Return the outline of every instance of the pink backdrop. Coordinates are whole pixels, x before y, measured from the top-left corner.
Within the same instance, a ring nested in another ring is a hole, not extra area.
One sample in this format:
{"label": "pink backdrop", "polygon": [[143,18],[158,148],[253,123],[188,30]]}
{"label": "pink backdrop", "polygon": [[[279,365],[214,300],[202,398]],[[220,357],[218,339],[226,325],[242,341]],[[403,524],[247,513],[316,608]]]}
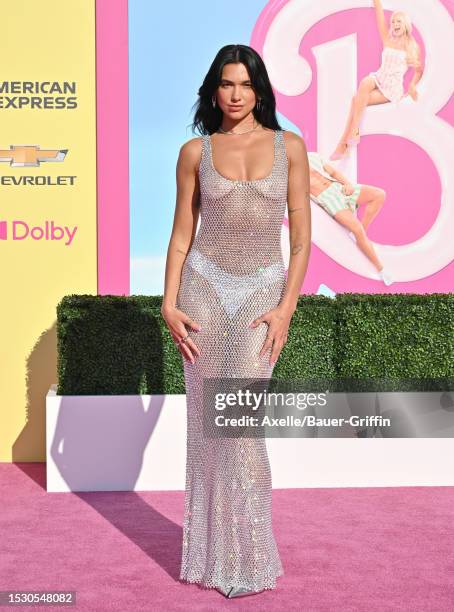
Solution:
{"label": "pink backdrop", "polygon": [[98,246],[98,294],[129,295],[130,275],[129,220],[128,87],[128,0],[96,0],[96,57],[97,89],[96,93],[97,105],[97,224]]}
{"label": "pink backdrop", "polygon": [[[439,236],[426,253],[418,252],[417,242],[432,228],[439,214],[442,196],[442,181],[430,151],[406,136],[404,128],[402,134],[390,134],[382,129],[363,137],[357,151],[356,181],[383,187],[387,193],[385,204],[367,232],[370,239],[378,245],[396,246],[395,257],[400,257],[398,267],[403,279],[413,275],[414,280],[396,282],[388,287],[379,281],[351,270],[355,259],[365,257],[346,235],[335,234],[337,223],[312,203],[313,242],[309,269],[302,289],[302,293],[315,293],[322,282],[336,292],[399,293],[449,292],[453,290],[454,264],[448,253],[438,271],[423,272],[424,277],[418,278],[418,266],[424,269],[428,261],[435,262],[450,245]],[[378,32],[372,3],[340,0],[299,0],[271,0],[258,18],[250,43],[265,60],[276,96],[278,110],[300,129],[309,151],[320,150],[320,101],[317,94],[321,76],[325,78],[325,86],[326,109],[339,95],[339,104],[349,104],[351,97],[347,97],[344,83],[350,79],[357,86],[361,78],[379,67],[382,44]],[[385,8],[408,8],[413,22],[413,33],[422,50],[422,59],[427,61],[426,52],[428,42],[432,44],[433,60],[437,59],[437,45],[449,42],[436,40],[442,35],[435,19],[446,19],[442,13],[447,8],[447,28],[452,27],[453,2],[435,2],[444,10],[438,15],[432,15],[430,6],[435,0],[420,3],[427,9],[427,18],[411,15],[411,2],[383,2]],[[356,56],[348,72],[336,71],[323,75],[323,70],[329,71],[329,54],[321,55],[318,71],[316,56],[326,45],[349,36],[353,38],[349,48],[355,49]],[[452,57],[446,45],[445,62],[428,65],[418,86],[419,101],[407,100],[409,112],[422,105],[415,111],[430,114],[422,106],[431,94],[432,87],[425,89],[424,82],[436,69],[441,87],[452,70]],[[423,136],[428,140],[430,135],[451,141],[454,121],[454,103],[451,93],[446,104],[434,113],[447,123],[439,122],[440,137],[416,117],[413,122],[428,133]],[[328,255],[321,246],[331,230],[339,245],[338,256]],[[305,69],[299,62],[298,53],[310,65],[311,79],[305,86],[302,75]],[[304,30],[298,48],[290,49],[297,39],[298,28]],[[390,104],[385,104],[379,112],[396,113]],[[326,16],[311,23],[312,14],[324,12]],[[334,145],[340,135],[337,130],[328,136]],[[413,73],[411,69],[406,73],[405,90]],[[385,266],[387,253],[385,246],[380,253]],[[294,6],[286,17],[284,11],[291,2]],[[452,211],[454,204],[452,199],[445,206]],[[416,22],[424,24],[424,35],[417,26]],[[415,243],[414,254],[406,245]],[[331,119],[329,110],[326,119],[328,126]],[[392,12],[385,10],[387,20]],[[290,44],[285,40],[294,36]],[[335,148],[326,146],[327,152]],[[446,151],[452,146],[449,141]]]}

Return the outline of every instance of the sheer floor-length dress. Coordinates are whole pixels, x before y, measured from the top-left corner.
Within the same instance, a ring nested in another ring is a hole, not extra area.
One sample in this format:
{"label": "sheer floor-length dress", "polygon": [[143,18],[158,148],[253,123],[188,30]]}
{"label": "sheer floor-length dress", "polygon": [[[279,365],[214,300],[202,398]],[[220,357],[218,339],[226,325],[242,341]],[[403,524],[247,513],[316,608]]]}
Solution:
{"label": "sheer floor-length dress", "polygon": [[274,130],[274,161],[271,173],[262,179],[247,181],[232,180],[222,176],[214,167],[210,135],[202,136],[202,154],[199,171],[200,197],[200,226],[183,266],[176,305],[201,326],[201,331],[186,331],[202,351],[193,364],[184,359],[184,369],[187,404],[187,433],[186,482],[180,579],[226,590],[235,585],[258,591],[275,588],[277,577],[284,572],[272,529],[271,508],[272,483],[265,438],[213,438],[204,434],[202,420],[204,378],[270,378],[274,367],[269,365],[271,350],[259,357],[269,326],[265,322],[252,329],[248,327],[254,319],[279,304],[285,287],[285,269],[281,248],[281,230],[287,202],[288,164],[282,130]]}

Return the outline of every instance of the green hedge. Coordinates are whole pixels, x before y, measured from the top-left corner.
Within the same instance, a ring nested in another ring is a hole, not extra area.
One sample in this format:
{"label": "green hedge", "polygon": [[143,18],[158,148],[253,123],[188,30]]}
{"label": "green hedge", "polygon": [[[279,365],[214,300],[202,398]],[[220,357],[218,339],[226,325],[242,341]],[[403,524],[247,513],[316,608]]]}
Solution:
{"label": "green hedge", "polygon": [[431,390],[452,388],[454,372],[454,294],[354,294],[344,293],[336,296],[338,319],[338,349],[337,353],[338,375],[340,379],[356,381],[355,390],[366,389],[398,391],[415,390]]}
{"label": "green hedge", "polygon": [[[312,380],[317,388],[341,391],[373,390],[432,390],[451,385],[454,374],[454,294],[344,294],[332,298],[313,295],[301,295],[292,319],[287,342],[274,369],[273,380]],[[162,296],[121,296],[67,295],[57,306],[58,374],[58,395],[180,394],[185,392],[182,358],[171,337],[160,312]]]}

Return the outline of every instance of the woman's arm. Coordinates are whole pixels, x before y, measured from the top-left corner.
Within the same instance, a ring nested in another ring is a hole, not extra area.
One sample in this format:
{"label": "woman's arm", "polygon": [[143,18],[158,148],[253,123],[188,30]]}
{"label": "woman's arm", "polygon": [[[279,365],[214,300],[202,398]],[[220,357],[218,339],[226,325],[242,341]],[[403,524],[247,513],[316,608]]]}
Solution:
{"label": "woman's arm", "polygon": [[180,284],[182,267],[195,236],[199,214],[199,187],[197,170],[201,155],[201,139],[197,137],[185,143],[180,149],[176,170],[177,194],[172,232],[167,252],[164,293],[161,311],[168,306],[174,308]]}
{"label": "woman's arm", "polygon": [[182,268],[186,257],[196,233],[199,210],[199,187],[197,170],[201,156],[201,138],[194,138],[183,145],[180,150],[176,171],[177,189],[176,205],[172,232],[167,253],[164,294],[161,309],[161,313],[169,329],[171,335],[179,350],[185,359],[194,363],[195,357],[200,356],[200,350],[187,332],[187,326],[196,331],[200,331],[200,325],[185,313],[176,307],[176,301],[180,285]]}
{"label": "woman's arm", "polygon": [[375,11],[378,30],[384,46],[387,42],[388,38],[388,27],[387,27],[383,9],[381,4],[381,0],[374,0]]}
{"label": "woman's arm", "polygon": [[297,302],[308,264],[311,246],[311,221],[310,198],[310,174],[306,148],[304,140],[297,134],[287,131],[285,136],[287,153],[289,164],[288,187],[288,216],[289,224],[290,256],[287,280],[285,291],[280,303],[279,307],[293,313],[296,308]]}
{"label": "woman's arm", "polygon": [[419,45],[417,48],[416,57],[410,65],[414,68],[414,73],[412,78],[409,83],[408,90],[409,90],[417,84],[421,78],[423,73],[423,68],[421,60],[420,47],[419,49]]}

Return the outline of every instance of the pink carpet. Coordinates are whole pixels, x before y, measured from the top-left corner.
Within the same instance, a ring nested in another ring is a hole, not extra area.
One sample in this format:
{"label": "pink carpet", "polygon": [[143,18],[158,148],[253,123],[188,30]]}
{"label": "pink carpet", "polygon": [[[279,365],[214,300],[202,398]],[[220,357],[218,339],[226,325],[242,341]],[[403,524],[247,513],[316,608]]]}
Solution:
{"label": "pink carpet", "polygon": [[442,487],[305,489],[275,490],[273,494],[273,523],[285,573],[278,581],[278,589],[235,600],[226,600],[217,592],[178,582],[184,492],[46,493],[45,488],[45,464],[4,464],[0,465],[0,495],[2,502],[0,520],[0,590],[76,590],[77,606],[68,609],[96,611],[111,610],[127,611],[180,610],[213,611],[217,609],[282,611],[301,610],[305,612],[384,611],[438,612],[454,610],[454,487]]}

